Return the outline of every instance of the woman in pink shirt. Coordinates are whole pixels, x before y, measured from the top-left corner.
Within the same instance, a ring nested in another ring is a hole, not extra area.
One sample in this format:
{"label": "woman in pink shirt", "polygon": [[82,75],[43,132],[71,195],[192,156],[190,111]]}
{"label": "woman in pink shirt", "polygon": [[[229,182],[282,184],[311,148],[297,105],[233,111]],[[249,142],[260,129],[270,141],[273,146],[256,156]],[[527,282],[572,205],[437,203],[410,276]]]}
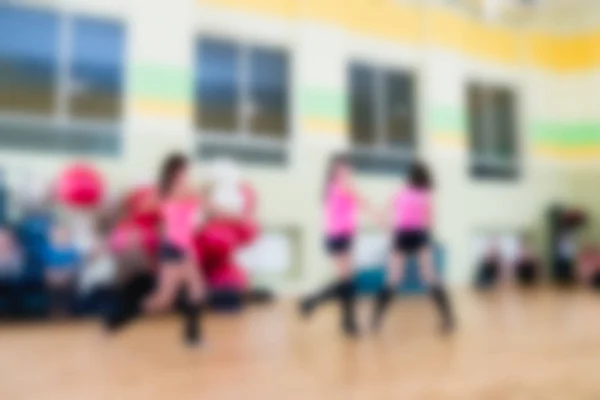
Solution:
{"label": "woman in pink shirt", "polygon": [[339,279],[314,295],[306,297],[300,304],[301,313],[305,316],[309,316],[317,306],[329,300],[336,299],[340,301],[342,312],[342,329],[346,335],[354,336],[358,334],[354,311],[355,297],[355,289],[352,281],[354,268],[352,261],[352,246],[357,227],[357,216],[359,211],[369,209],[367,202],[360,195],[355,188],[352,181],[352,168],[344,156],[338,156],[331,161],[324,190],[324,215],[325,247],[332,259],[338,273]]}
{"label": "woman in pink shirt", "polygon": [[373,324],[374,330],[379,328],[384,314],[394,296],[395,291],[404,274],[405,264],[408,256],[416,255],[418,259],[421,278],[430,288],[431,295],[442,316],[442,328],[444,332],[451,331],[454,325],[454,320],[448,296],[435,270],[433,253],[431,243],[431,231],[433,220],[433,208],[432,199],[433,183],[428,169],[425,164],[418,162],[411,167],[408,180],[408,185],[398,191],[391,201],[391,219],[394,226],[393,249],[389,260],[388,275],[384,287],[379,293],[376,300]]}
{"label": "woman in pink shirt", "polygon": [[144,305],[145,311],[152,312],[163,310],[173,305],[180,290],[184,290],[186,297],[184,312],[185,317],[184,334],[186,342],[190,345],[196,345],[201,341],[200,328],[200,313],[204,295],[203,279],[195,265],[197,258],[194,252],[193,236],[200,220],[201,202],[199,196],[191,190],[189,182],[189,167],[187,158],[180,154],[175,154],[168,157],[163,165],[160,177],[159,186],[161,201],[161,243],[159,253],[160,266],[156,291],[146,301]]}

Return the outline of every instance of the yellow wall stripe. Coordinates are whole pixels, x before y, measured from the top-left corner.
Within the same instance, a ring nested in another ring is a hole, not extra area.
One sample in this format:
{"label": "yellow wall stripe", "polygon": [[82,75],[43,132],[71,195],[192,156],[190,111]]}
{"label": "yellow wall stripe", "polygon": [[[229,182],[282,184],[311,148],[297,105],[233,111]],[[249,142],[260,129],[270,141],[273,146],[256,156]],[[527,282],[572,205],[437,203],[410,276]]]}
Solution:
{"label": "yellow wall stripe", "polygon": [[600,146],[590,147],[566,148],[561,148],[549,146],[537,146],[533,149],[534,155],[543,158],[564,161],[600,161]]}
{"label": "yellow wall stripe", "polygon": [[380,37],[393,41],[401,41],[413,43],[421,41],[422,37],[423,18],[421,13],[416,6],[400,5],[396,2],[384,0],[375,1],[355,0],[346,1],[348,5],[348,12],[344,14],[347,18],[344,25],[352,31],[361,34]]}
{"label": "yellow wall stripe", "polygon": [[441,8],[431,8],[427,13],[427,37],[429,41],[442,47],[457,50],[473,57],[503,63],[512,64],[519,63],[520,54],[519,47],[519,38],[517,34],[503,27],[487,25]]}
{"label": "yellow wall stripe", "polygon": [[301,128],[302,132],[311,135],[316,135],[323,136],[321,135],[340,137],[345,137],[348,129],[346,122],[342,120],[322,118],[304,118],[301,123]]}
{"label": "yellow wall stripe", "polygon": [[233,9],[283,17],[291,18],[297,15],[297,5],[296,0],[197,0],[198,4],[203,5],[214,5],[226,8],[231,8]]}
{"label": "yellow wall stripe", "polygon": [[395,0],[197,0],[199,5],[207,5],[257,13],[293,20],[309,19],[345,28],[356,34],[378,37],[386,40],[416,44],[429,42],[451,50],[455,50],[477,59],[513,65],[529,64],[544,69],[560,72],[578,71],[600,67],[600,29],[594,33],[564,36],[550,34],[545,32],[521,33],[504,26],[491,25],[442,6],[433,6],[402,4]]}
{"label": "yellow wall stripe", "polygon": [[535,33],[530,35],[526,38],[526,52],[529,56],[532,64],[557,72],[571,72],[589,69],[599,66],[599,61],[594,52],[595,47],[600,46],[600,35],[596,34],[571,36],[567,37],[561,36],[554,36],[546,34]]}
{"label": "yellow wall stripe", "polygon": [[132,113],[138,115],[172,119],[191,120],[192,116],[192,105],[187,102],[176,102],[167,100],[149,99],[143,99],[135,99],[132,103]]}
{"label": "yellow wall stripe", "polygon": [[466,149],[467,145],[466,139],[464,133],[460,132],[440,131],[435,131],[432,137],[432,141],[434,146],[443,148],[452,149],[462,150]]}

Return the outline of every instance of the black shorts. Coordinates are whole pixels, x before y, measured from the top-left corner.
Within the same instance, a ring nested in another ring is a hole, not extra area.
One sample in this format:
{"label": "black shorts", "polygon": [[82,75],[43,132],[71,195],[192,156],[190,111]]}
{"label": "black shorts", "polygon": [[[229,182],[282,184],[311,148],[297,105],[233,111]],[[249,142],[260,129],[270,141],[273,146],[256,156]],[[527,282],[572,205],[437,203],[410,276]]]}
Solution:
{"label": "black shorts", "polygon": [[334,236],[327,236],[325,239],[325,245],[327,252],[331,255],[336,255],[343,254],[348,252],[352,249],[353,239],[353,235],[338,235]]}
{"label": "black shorts", "polygon": [[420,230],[410,231],[406,230],[406,231],[399,230],[395,232],[393,247],[395,251],[412,254],[419,251],[425,247],[429,246],[430,242],[430,236],[428,231]]}
{"label": "black shorts", "polygon": [[174,244],[167,241],[165,241],[160,244],[159,257],[161,262],[168,263],[180,262],[185,260],[186,254],[184,250],[178,246]]}

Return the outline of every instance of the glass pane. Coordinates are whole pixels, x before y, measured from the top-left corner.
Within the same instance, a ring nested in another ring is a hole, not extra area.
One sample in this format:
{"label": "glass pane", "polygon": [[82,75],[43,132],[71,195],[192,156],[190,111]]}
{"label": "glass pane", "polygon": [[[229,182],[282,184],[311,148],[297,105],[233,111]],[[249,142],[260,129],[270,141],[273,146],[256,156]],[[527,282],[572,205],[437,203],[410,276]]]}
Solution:
{"label": "glass pane", "polygon": [[350,107],[351,117],[351,136],[353,144],[364,145],[372,145],[376,142],[375,113],[374,93],[375,77],[374,69],[363,65],[353,65],[350,70],[350,89],[351,103]]}
{"label": "glass pane", "polygon": [[388,143],[404,147],[411,148],[414,146],[415,138],[415,116],[416,112],[414,90],[414,81],[411,75],[404,73],[396,73],[390,72],[385,75],[385,90],[386,100],[385,102],[387,122],[387,136]]}
{"label": "glass pane", "polygon": [[491,101],[493,116],[493,121],[492,150],[495,155],[501,157],[512,158],[516,152],[516,140],[515,129],[516,123],[515,119],[514,96],[510,90],[504,89],[497,89],[492,92]]}
{"label": "glass pane", "polygon": [[213,39],[203,39],[199,43],[197,66],[198,70],[196,88],[196,124],[200,129],[221,131],[231,133],[238,130],[238,122],[237,113],[240,97],[238,81],[239,71],[239,51],[236,45],[232,43]]}
{"label": "glass pane", "polygon": [[78,18],[74,20],[72,60],[70,66],[69,101],[70,113],[73,118],[112,120],[120,120],[122,115],[121,101],[123,90],[124,60],[124,31],[121,25],[114,22],[97,20],[86,18]]}
{"label": "glass pane", "polygon": [[287,55],[282,51],[254,48],[250,52],[249,69],[249,103],[244,105],[251,132],[270,137],[281,138],[285,137],[288,130],[288,68]]}
{"label": "glass pane", "polygon": [[58,17],[51,13],[35,11],[0,4],[0,111],[35,113],[33,114],[50,115],[55,111],[55,77],[58,61]]}
{"label": "glass pane", "polygon": [[471,153],[478,156],[485,155],[486,151],[486,130],[485,132],[486,126],[485,106],[486,108],[485,96],[486,92],[481,86],[475,84],[468,86],[468,118],[470,142]]}

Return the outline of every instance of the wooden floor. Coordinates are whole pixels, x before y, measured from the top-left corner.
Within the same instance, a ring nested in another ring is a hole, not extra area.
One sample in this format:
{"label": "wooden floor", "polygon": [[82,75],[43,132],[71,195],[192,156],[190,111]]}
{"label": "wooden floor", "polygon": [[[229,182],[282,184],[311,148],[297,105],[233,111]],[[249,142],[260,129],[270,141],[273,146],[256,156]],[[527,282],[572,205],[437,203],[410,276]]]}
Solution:
{"label": "wooden floor", "polygon": [[502,291],[483,296],[468,292],[457,293],[455,298],[461,324],[455,335],[446,339],[437,335],[435,313],[426,298],[405,299],[397,303],[383,332],[378,336],[367,336],[357,341],[342,339],[338,333],[335,308],[322,308],[308,324],[298,320],[293,304],[284,302],[266,307],[253,309],[241,316],[211,316],[207,321],[207,344],[202,348],[191,352],[179,342],[179,320],[172,318],[141,321],[116,338],[104,337],[94,323],[0,327],[0,400],[38,399],[84,400],[223,399],[507,399],[600,399],[600,296],[581,291],[565,292],[547,289],[533,292]]}

